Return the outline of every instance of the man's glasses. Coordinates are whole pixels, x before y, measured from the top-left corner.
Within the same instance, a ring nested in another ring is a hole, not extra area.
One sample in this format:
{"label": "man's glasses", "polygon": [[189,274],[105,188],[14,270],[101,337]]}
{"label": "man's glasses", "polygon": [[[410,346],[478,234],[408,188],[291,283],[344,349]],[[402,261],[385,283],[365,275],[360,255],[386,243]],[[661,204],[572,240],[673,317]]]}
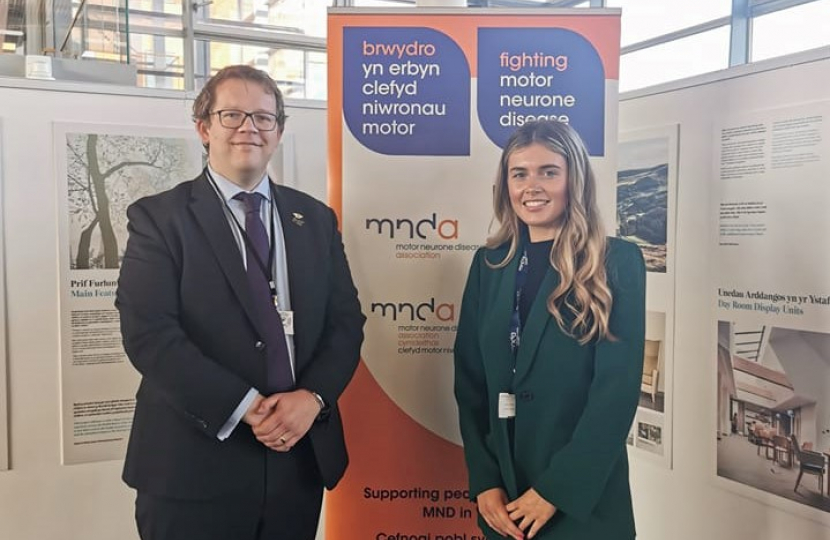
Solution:
{"label": "man's glasses", "polygon": [[275,114],[264,112],[247,112],[239,110],[228,109],[211,112],[217,115],[221,126],[230,129],[237,129],[241,127],[249,117],[251,119],[256,130],[265,131],[273,131],[277,127],[279,117]]}

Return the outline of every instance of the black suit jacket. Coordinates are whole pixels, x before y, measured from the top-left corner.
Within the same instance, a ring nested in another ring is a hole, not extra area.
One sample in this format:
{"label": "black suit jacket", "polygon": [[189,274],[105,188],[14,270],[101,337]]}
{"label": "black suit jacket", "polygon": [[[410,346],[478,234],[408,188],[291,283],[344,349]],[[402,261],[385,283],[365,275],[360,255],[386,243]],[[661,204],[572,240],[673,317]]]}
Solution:
{"label": "black suit jacket", "polygon": [[[264,486],[266,448],[256,440],[248,424],[240,423],[226,441],[217,440],[217,434],[251,386],[265,389],[265,352],[256,346],[261,334],[254,312],[242,258],[220,200],[204,175],[165,192],[136,201],[127,211],[129,238],[121,267],[116,303],[120,313],[124,347],[132,363],[142,375],[123,476],[129,486],[157,495],[180,498],[206,498]],[[308,434],[324,484],[331,489],[342,476],[348,461],[337,400],[352,376],[358,362],[364,322],[333,212],[321,202],[290,188],[275,185],[276,201],[284,233],[291,301],[294,312],[296,386],[318,392],[332,409],[327,419],[315,422]]]}

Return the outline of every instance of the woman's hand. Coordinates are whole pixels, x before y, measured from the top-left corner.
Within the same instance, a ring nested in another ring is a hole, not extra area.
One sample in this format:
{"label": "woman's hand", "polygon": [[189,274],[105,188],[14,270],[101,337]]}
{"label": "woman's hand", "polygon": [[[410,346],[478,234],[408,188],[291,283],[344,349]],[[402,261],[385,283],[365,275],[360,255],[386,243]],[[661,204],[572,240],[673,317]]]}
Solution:
{"label": "woman's hand", "polygon": [[479,512],[490,527],[501,535],[506,537],[508,536],[518,540],[524,540],[524,534],[509,517],[506,507],[508,499],[504,489],[500,488],[492,488],[481,493],[477,496],[476,500]]}
{"label": "woman's hand", "polygon": [[538,492],[531,488],[518,498],[505,506],[511,524],[517,522],[520,530],[527,532],[527,538],[532,539],[538,532],[553,516],[557,510],[555,506],[540,496]]}

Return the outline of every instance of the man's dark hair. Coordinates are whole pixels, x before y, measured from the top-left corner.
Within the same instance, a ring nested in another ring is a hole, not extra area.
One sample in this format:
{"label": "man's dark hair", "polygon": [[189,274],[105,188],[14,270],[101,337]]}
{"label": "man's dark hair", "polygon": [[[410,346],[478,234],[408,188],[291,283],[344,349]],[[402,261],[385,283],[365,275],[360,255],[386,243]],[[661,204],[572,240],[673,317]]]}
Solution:
{"label": "man's dark hair", "polygon": [[193,104],[193,121],[201,120],[209,125],[211,113],[216,99],[216,90],[221,83],[226,80],[236,79],[253,82],[260,84],[264,90],[273,94],[276,101],[276,110],[278,129],[281,134],[284,129],[286,117],[283,97],[275,81],[264,71],[247,65],[232,65],[223,68],[207,81]]}

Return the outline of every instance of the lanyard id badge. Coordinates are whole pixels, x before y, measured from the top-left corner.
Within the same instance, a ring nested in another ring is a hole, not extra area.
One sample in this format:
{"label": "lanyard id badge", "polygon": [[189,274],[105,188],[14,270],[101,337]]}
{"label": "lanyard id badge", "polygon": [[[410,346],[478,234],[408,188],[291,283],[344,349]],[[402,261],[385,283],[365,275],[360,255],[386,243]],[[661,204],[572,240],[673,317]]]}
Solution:
{"label": "lanyard id badge", "polygon": [[293,317],[294,315],[293,310],[277,310],[281,319],[283,328],[286,335],[294,335],[294,328]]}
{"label": "lanyard id badge", "polygon": [[515,394],[503,392],[499,393],[498,402],[498,417],[501,419],[505,419],[514,418],[516,415],[516,399]]}

